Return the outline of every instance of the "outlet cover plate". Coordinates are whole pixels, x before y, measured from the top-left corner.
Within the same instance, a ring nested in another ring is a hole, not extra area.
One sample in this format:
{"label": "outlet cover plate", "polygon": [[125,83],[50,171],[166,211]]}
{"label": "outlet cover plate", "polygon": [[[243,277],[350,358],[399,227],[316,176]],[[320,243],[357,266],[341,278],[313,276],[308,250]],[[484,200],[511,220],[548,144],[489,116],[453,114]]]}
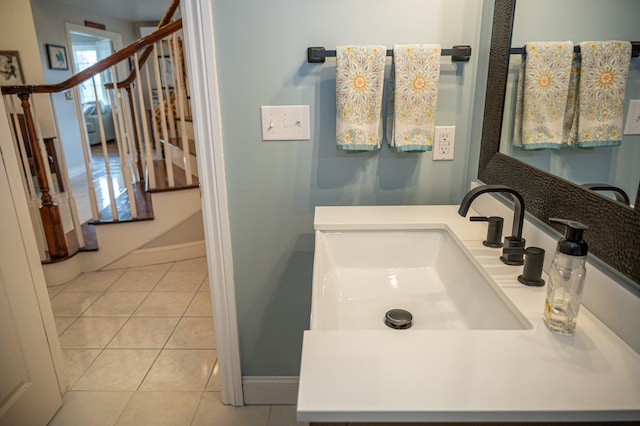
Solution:
{"label": "outlet cover plate", "polygon": [[310,140],[310,118],[309,105],[284,105],[280,106],[261,106],[262,139],[265,141],[282,140]]}
{"label": "outlet cover plate", "polygon": [[435,128],[433,152],[433,161],[446,160],[453,160],[454,154],[455,130],[455,126],[436,126]]}

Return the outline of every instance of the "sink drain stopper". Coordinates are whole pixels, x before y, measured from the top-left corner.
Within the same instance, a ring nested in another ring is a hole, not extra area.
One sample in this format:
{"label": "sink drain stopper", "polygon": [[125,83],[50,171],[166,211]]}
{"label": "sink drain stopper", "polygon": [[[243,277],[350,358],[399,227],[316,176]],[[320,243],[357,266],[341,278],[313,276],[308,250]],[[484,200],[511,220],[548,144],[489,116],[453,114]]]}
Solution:
{"label": "sink drain stopper", "polygon": [[413,318],[411,313],[403,309],[392,309],[387,311],[385,315],[385,324],[389,327],[395,329],[406,329],[411,327]]}

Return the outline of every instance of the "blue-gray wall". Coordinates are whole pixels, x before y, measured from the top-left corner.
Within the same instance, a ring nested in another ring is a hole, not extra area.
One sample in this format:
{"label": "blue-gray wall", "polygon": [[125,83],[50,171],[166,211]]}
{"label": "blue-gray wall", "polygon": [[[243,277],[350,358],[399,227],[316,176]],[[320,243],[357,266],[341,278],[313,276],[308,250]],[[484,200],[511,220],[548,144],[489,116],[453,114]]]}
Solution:
{"label": "blue-gray wall", "polygon": [[[313,232],[314,207],[320,205],[442,204],[458,204],[469,183],[468,164],[478,160],[469,158],[470,144],[480,144],[479,137],[471,139],[471,123],[476,81],[477,45],[483,1],[475,0],[407,0],[400,2],[377,0],[326,1],[274,0],[213,0],[226,170],[227,174],[243,376],[298,375],[303,331],[309,324],[314,237]],[[454,65],[443,57],[436,125],[456,125],[455,161],[433,162],[431,153],[397,155],[385,147],[379,152],[364,154],[337,153],[335,146],[335,60],[329,59],[326,64],[306,64],[307,46],[324,46],[329,49],[345,44],[382,44],[391,48],[394,43],[440,43],[445,49],[457,44],[470,44],[474,50],[471,62]],[[262,142],[260,127],[260,105],[309,104],[311,112],[311,141]]]}
{"label": "blue-gray wall", "polygon": [[[526,42],[539,41],[562,41],[569,40],[575,43],[592,40],[640,40],[640,0],[518,0],[515,15],[512,47],[522,47]],[[512,56],[509,72],[506,112],[503,124],[501,151],[541,169],[579,184],[585,183],[604,182],[620,187],[628,193],[633,204],[640,179],[640,136],[625,135],[619,147],[602,147],[591,150],[571,149],[531,151],[514,151],[510,143],[513,133],[514,108],[517,78],[520,61],[518,56]],[[625,108],[630,99],[640,99],[640,58],[634,58],[631,62],[629,78],[627,84]]]}

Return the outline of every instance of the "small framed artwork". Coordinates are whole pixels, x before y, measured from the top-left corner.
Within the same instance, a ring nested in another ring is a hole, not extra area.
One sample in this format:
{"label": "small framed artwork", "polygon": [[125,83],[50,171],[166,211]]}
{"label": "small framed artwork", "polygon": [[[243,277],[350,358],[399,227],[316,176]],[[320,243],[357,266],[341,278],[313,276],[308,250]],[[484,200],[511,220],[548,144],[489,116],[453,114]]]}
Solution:
{"label": "small framed artwork", "polygon": [[24,76],[18,51],[0,51],[0,85],[6,86],[7,85],[20,85],[25,83]]}
{"label": "small framed artwork", "polygon": [[46,44],[47,55],[49,64],[49,68],[53,70],[68,70],[69,68],[66,52],[66,47],[62,46],[50,44]]}

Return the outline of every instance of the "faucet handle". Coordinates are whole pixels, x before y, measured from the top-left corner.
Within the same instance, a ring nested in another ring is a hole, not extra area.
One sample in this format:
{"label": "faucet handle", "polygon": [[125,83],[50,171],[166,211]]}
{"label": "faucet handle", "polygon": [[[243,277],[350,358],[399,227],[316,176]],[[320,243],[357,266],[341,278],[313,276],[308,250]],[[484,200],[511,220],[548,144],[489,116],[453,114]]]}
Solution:
{"label": "faucet handle", "polygon": [[506,255],[524,255],[524,261],[523,274],[518,276],[518,280],[519,282],[528,286],[544,286],[545,282],[542,278],[542,274],[545,254],[545,250],[541,248],[532,246],[527,248],[521,247],[504,248],[503,251]]}
{"label": "faucet handle", "polygon": [[487,217],[481,216],[474,216],[470,217],[470,221],[483,221],[489,223],[487,231],[487,236],[483,243],[486,247],[499,248],[503,246],[502,241],[503,218],[496,216]]}

